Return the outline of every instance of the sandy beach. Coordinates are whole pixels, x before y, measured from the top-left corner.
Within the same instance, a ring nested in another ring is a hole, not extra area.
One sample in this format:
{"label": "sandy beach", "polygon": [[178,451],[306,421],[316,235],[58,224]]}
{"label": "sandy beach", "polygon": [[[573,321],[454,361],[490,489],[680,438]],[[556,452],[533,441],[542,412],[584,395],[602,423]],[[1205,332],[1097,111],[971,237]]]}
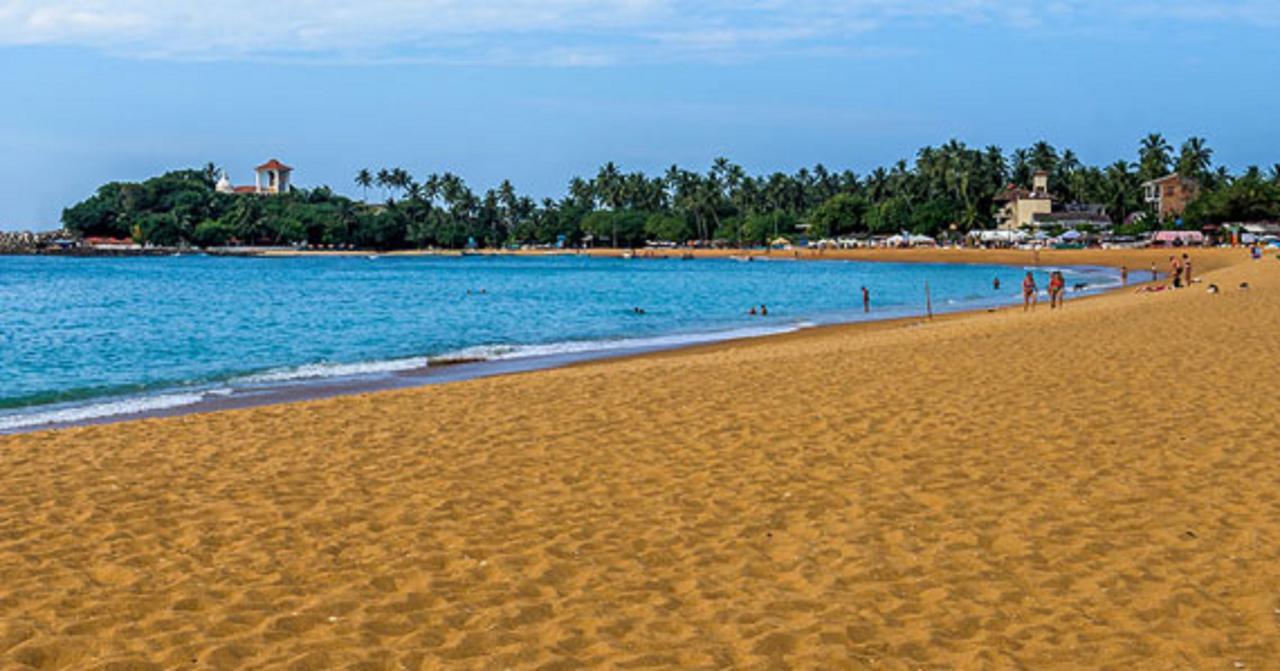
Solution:
{"label": "sandy beach", "polygon": [[[1194,250],[1199,286],[1151,295],[1126,290],[1028,314],[1016,309],[810,331],[518,375],[286,405],[0,437],[0,669],[122,669],[1023,668],[1267,669],[1280,661],[1280,408],[1274,373],[1280,353],[1280,262],[1250,262],[1244,250]],[[1170,251],[1041,252],[1040,264],[1128,265],[1135,283]],[[940,251],[831,253],[832,257],[1030,264],[1029,252]]]}

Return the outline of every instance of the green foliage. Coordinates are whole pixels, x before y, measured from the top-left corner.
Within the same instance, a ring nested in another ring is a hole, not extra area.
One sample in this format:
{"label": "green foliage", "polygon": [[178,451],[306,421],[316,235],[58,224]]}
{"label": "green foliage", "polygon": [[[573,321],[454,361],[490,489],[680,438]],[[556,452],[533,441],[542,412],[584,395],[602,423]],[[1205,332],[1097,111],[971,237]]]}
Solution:
{"label": "green foliage", "polygon": [[901,196],[894,196],[879,203],[867,213],[866,222],[868,230],[872,233],[881,235],[894,234],[911,228],[912,220],[911,208],[907,199]]}
{"label": "green foliage", "polygon": [[811,238],[831,238],[852,233],[861,233],[867,230],[865,218],[870,205],[866,198],[860,194],[842,193],[831,198],[816,208],[809,216],[808,221],[810,225],[809,234]]}
{"label": "green foliage", "polygon": [[935,236],[949,229],[951,225],[958,224],[963,213],[957,204],[946,199],[939,198],[930,200],[913,209],[910,215],[910,232],[917,234]]}
{"label": "green foliage", "polygon": [[647,237],[652,240],[684,243],[692,238],[692,229],[689,224],[684,218],[670,214],[656,213],[649,216],[644,227]]}
{"label": "green foliage", "polygon": [[1228,185],[1213,191],[1206,192],[1189,205],[1184,215],[1185,222],[1196,226],[1211,223],[1248,222],[1280,219],[1280,184],[1263,177],[1260,171],[1254,167]]}
{"label": "green foliage", "polygon": [[620,211],[599,210],[588,214],[582,219],[581,226],[584,232],[593,236],[597,241],[605,240],[618,247],[633,247],[643,245],[645,241],[645,227],[648,217],[644,212],[624,210]]}
{"label": "green foliage", "polygon": [[234,236],[235,230],[229,225],[217,220],[206,220],[195,227],[190,240],[191,244],[201,247],[208,247],[226,245]]}
{"label": "green foliage", "polygon": [[[1188,210],[1187,219],[1204,222],[1254,218],[1274,212],[1272,193],[1261,174],[1234,179],[1224,168],[1211,166],[1212,151],[1202,138],[1188,138],[1177,157],[1165,137],[1154,133],[1140,142],[1136,164],[1123,159],[1105,167],[1083,166],[1074,153],[1042,141],[1007,154],[998,147],[971,148],[956,140],[919,150],[913,160],[877,168],[863,178],[850,171],[831,171],[822,165],[757,176],[721,157],[702,173],[673,166],[655,177],[607,163],[591,178],[573,177],[563,197],[536,202],[508,183],[477,193],[455,174],[432,174],[419,181],[403,168],[361,169],[353,183],[367,198],[356,202],[323,187],[273,196],[220,194],[214,188],[215,167],[171,172],[140,183],[109,183],[84,201],[63,210],[64,227],[87,236],[132,237],[147,244],[215,246],[221,244],[354,246],[380,249],[479,246],[492,247],[555,243],[560,238],[575,246],[591,235],[596,245],[636,246],[650,240],[683,243],[716,239],[753,246],[795,234],[804,221],[811,239],[861,233],[890,234],[906,231],[928,234],[991,227],[996,196],[1011,184],[1030,189],[1034,171],[1049,172],[1049,191],[1059,201],[1103,204],[1116,224],[1144,208],[1141,182],[1173,170],[1201,180],[1204,196]],[[380,190],[381,204],[366,203],[369,189]]]}
{"label": "green foliage", "polygon": [[794,235],[797,231],[799,222],[796,216],[786,211],[779,210],[765,214],[753,214],[748,216],[742,224],[742,237],[744,243],[754,245],[763,245],[769,243],[778,237],[788,237]]}
{"label": "green foliage", "polygon": [[148,212],[139,217],[136,224],[143,240],[162,246],[176,246],[189,239],[191,231],[184,224],[174,212]]}

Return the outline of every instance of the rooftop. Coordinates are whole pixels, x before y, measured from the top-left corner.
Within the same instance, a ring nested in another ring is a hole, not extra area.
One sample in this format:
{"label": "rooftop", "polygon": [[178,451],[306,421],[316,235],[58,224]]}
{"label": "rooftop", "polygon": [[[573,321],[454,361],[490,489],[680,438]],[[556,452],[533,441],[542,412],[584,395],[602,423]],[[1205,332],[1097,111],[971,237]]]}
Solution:
{"label": "rooftop", "polygon": [[270,170],[285,171],[290,171],[294,169],[273,158],[267,162],[259,166],[254,170],[259,171]]}

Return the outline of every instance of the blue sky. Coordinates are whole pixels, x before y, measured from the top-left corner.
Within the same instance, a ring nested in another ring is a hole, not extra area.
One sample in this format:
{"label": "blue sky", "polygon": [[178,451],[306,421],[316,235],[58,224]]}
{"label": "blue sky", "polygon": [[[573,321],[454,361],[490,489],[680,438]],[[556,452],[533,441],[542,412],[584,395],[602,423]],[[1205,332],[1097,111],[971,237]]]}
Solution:
{"label": "blue sky", "polygon": [[673,163],[699,169],[724,154],[756,173],[817,164],[865,172],[956,136],[972,145],[1024,146],[1042,138],[1074,149],[1088,163],[1133,159],[1140,136],[1158,130],[1176,144],[1190,134],[1208,137],[1217,161],[1234,169],[1280,161],[1280,127],[1273,119],[1280,102],[1280,2],[1021,0],[790,0],[470,0],[296,0],[193,3],[164,0],[0,0],[0,229],[55,228],[60,211],[108,180],[138,180],[174,168],[219,164],[239,183],[251,182],[251,167],[274,156],[296,167],[295,182],[303,186],[329,185],[356,196],[351,177],[361,167],[401,166],[418,175],[450,170],[481,190],[509,176],[520,190],[537,196],[560,195],[571,175],[588,175],[608,159],[629,170],[659,171]]}

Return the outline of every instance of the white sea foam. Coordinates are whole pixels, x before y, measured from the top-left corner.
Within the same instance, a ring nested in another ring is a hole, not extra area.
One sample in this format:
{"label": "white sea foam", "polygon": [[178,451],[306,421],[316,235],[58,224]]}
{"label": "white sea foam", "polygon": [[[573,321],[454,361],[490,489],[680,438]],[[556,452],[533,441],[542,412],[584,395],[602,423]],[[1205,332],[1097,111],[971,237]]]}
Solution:
{"label": "white sea foam", "polygon": [[329,378],[363,376],[384,373],[391,373],[424,368],[429,365],[429,360],[424,357],[350,363],[317,363],[287,368],[281,368],[247,376],[236,379],[236,383],[255,385],[265,385],[289,382]]}
{"label": "white sea foam", "polygon": [[27,413],[0,416],[0,431],[10,431],[50,425],[84,422],[104,418],[132,415],[193,405],[203,400],[209,395],[226,395],[230,390],[217,389],[211,392],[185,392],[147,396],[117,398],[68,407],[63,407]]}
{"label": "white sea foam", "polygon": [[651,349],[667,349],[696,344],[785,333],[815,325],[809,321],[781,326],[732,329],[724,331],[591,341],[570,341],[533,345],[499,345],[471,347],[434,358],[418,357],[342,364],[319,363],[279,369],[233,379],[219,387],[203,390],[110,398],[73,405],[0,415],[0,433],[53,425],[64,425],[115,417],[122,417],[196,405],[212,397],[230,397],[243,388],[266,387],[289,383],[392,373],[427,368],[432,361],[443,362],[458,360],[506,361],[529,358]]}
{"label": "white sea foam", "polygon": [[468,360],[505,361],[535,357],[556,356],[627,350],[665,349],[698,344],[787,333],[812,325],[807,322],[775,327],[743,328],[722,331],[606,340],[570,341],[533,345],[486,345],[470,347],[441,356],[436,360]]}

